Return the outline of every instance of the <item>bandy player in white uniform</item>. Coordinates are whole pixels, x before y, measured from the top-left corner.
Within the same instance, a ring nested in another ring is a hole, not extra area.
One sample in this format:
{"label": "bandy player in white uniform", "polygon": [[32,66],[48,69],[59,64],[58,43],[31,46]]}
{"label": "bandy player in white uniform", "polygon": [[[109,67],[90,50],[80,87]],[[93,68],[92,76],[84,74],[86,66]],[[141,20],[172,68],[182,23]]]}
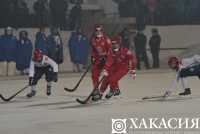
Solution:
{"label": "bandy player in white uniform", "polygon": [[176,84],[180,81],[184,92],[178,94],[183,96],[185,95],[189,95],[191,94],[191,90],[188,86],[187,82],[186,77],[196,76],[200,78],[200,55],[194,55],[194,56],[189,58],[185,58],[181,60],[180,61],[177,57],[173,57],[169,58],[168,64],[171,69],[176,71],[176,78],[173,82],[171,86],[170,90],[169,90],[163,95],[166,97],[170,95],[173,89],[175,89]]}
{"label": "bandy player in white uniform", "polygon": [[51,95],[51,87],[52,81],[57,82],[58,78],[57,75],[58,71],[58,67],[57,63],[47,56],[42,54],[42,51],[39,49],[35,49],[32,60],[30,64],[29,77],[29,84],[31,87],[31,92],[27,94],[28,99],[29,98],[35,96],[36,92],[36,87],[37,83],[41,78],[43,75],[44,74],[45,74],[45,78],[47,82],[47,92],[46,92],[48,96]]}

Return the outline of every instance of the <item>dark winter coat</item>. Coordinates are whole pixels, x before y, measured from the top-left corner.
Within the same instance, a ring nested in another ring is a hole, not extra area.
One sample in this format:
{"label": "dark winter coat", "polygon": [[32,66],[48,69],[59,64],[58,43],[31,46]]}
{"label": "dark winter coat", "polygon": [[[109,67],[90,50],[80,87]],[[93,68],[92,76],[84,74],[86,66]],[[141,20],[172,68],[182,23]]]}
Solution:
{"label": "dark winter coat", "polygon": [[49,35],[48,40],[47,38],[48,46],[48,56],[54,60],[57,64],[59,64],[63,63],[64,59],[63,52],[63,45],[61,37],[58,35],[57,38],[58,36],[59,43],[57,42],[55,38],[56,36],[54,35]]}
{"label": "dark winter coat", "polygon": [[89,51],[89,41],[85,35],[78,36],[81,35],[79,34],[75,32],[74,31],[71,35],[68,45],[69,45],[69,50],[70,54],[71,62],[85,65],[87,63]]}
{"label": "dark winter coat", "polygon": [[135,47],[136,52],[142,52],[146,51],[146,47],[147,39],[145,35],[143,34],[137,34],[134,39]]}
{"label": "dark winter coat", "polygon": [[14,61],[15,63],[16,59],[16,54],[17,44],[17,40],[15,36],[2,35],[0,38],[1,42],[0,40],[0,48],[1,52],[0,57],[0,61],[9,61],[7,62]]}
{"label": "dark winter coat", "polygon": [[28,39],[21,40],[23,39],[17,41],[17,51],[16,62],[16,66],[17,70],[23,71],[25,69],[29,68],[30,63],[32,55],[32,51],[33,49],[32,42]]}
{"label": "dark winter coat", "polygon": [[42,50],[43,54],[46,54],[47,56],[48,52],[47,39],[47,38],[45,34],[40,32],[39,31],[36,35],[35,46],[35,48],[37,48],[41,50]]}
{"label": "dark winter coat", "polygon": [[160,47],[161,39],[160,35],[153,35],[150,39],[149,44],[151,51],[159,51]]}

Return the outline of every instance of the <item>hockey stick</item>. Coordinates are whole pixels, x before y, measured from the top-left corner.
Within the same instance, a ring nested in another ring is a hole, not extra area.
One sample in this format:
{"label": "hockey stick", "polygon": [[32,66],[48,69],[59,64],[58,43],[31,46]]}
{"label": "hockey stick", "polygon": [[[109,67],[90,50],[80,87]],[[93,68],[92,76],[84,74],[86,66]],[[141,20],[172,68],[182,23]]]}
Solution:
{"label": "hockey stick", "polygon": [[78,87],[82,81],[86,74],[87,74],[91,67],[91,65],[89,65],[87,69],[81,77],[77,84],[76,84],[74,88],[70,89],[71,88],[64,88],[64,90],[70,92],[74,92]]}
{"label": "hockey stick", "polygon": [[161,96],[147,96],[142,98],[142,100],[146,100],[159,98],[165,98],[165,96],[163,95]]}
{"label": "hockey stick", "polygon": [[97,84],[89,95],[85,100],[81,100],[77,98],[76,101],[81,104],[87,104],[87,103],[90,99],[95,91],[99,86],[104,79],[106,77],[102,77],[101,79]]}
{"label": "hockey stick", "polygon": [[30,86],[28,85],[25,86],[25,87],[21,89],[17,92],[8,98],[6,98],[1,94],[0,93],[0,98],[4,101],[9,101],[15,97],[16,96]]}

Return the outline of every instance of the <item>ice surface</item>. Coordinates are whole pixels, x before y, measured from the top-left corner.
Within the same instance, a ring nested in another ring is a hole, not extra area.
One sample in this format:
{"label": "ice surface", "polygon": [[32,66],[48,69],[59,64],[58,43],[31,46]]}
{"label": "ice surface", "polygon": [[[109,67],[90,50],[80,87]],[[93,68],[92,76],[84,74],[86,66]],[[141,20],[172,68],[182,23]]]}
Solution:
{"label": "ice surface", "polygon": [[[106,101],[105,100],[86,105],[80,105],[74,100],[78,97],[86,97],[90,92],[92,87],[90,75],[88,75],[77,91],[73,93],[68,93],[63,90],[64,86],[72,88],[81,75],[76,74],[66,74],[60,78],[58,83],[54,85],[52,96],[48,97],[45,95],[46,91],[45,89],[46,85],[44,80],[40,81],[37,87],[38,91],[36,97],[31,99],[27,99],[24,97],[29,90],[22,93],[18,97],[7,103],[0,101],[0,134],[111,134],[111,118],[127,118],[142,117],[146,118],[153,117],[163,117],[167,118],[174,117],[198,117],[200,113],[200,109],[199,105],[200,101],[200,95],[199,82],[198,78],[188,78],[193,95],[190,97],[173,98],[173,97],[166,100],[141,101],[142,97],[154,95],[162,95],[169,86],[175,75],[168,70],[152,70],[148,71],[139,71],[136,81],[126,76],[120,83],[122,93],[122,96]],[[25,85],[27,81],[23,79],[19,80],[1,80],[0,83],[1,87],[0,91],[4,96],[9,96]],[[180,91],[178,86],[174,94],[176,94]]]}

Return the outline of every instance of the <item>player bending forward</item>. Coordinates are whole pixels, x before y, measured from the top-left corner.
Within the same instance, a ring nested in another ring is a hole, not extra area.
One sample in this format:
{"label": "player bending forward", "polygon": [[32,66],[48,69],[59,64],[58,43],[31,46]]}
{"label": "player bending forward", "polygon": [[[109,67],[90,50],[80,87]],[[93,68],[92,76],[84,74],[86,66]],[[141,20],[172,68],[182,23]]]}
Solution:
{"label": "player bending forward", "polygon": [[47,83],[47,91],[46,93],[48,96],[51,95],[51,85],[52,81],[57,82],[58,78],[57,75],[58,71],[58,67],[57,63],[47,56],[42,54],[42,51],[39,49],[35,49],[32,60],[30,64],[29,79],[29,84],[31,87],[31,92],[27,94],[28,99],[29,98],[35,96],[36,92],[36,87],[37,83],[41,78],[43,75],[44,73]]}
{"label": "player bending forward", "polygon": [[166,91],[166,94],[165,92],[164,97],[170,96],[169,95],[172,93],[172,89],[174,89],[178,81],[179,82],[180,80],[184,92],[178,94],[181,95],[190,95],[191,93],[191,91],[189,87],[188,86],[187,82],[186,77],[194,76],[198,76],[200,79],[200,57],[199,55],[195,55],[195,56],[188,58],[187,58],[180,60],[176,57],[173,57],[169,58],[168,64],[171,69],[176,71],[176,78],[173,82],[171,86],[170,90]]}
{"label": "player bending forward", "polygon": [[116,96],[120,95],[119,83],[118,83],[120,79],[121,79],[129,72],[132,78],[135,79],[136,75],[136,69],[135,71],[136,63],[136,57],[126,48],[121,47],[121,38],[117,36],[117,37],[112,38],[111,43],[112,41],[112,49],[109,51],[106,63],[103,70],[103,74],[105,77],[105,78],[101,85],[100,90],[92,99],[95,101],[96,101],[102,98],[103,95],[108,86],[109,84],[110,86],[110,90],[109,92],[105,97],[108,99],[112,97],[112,96]]}

